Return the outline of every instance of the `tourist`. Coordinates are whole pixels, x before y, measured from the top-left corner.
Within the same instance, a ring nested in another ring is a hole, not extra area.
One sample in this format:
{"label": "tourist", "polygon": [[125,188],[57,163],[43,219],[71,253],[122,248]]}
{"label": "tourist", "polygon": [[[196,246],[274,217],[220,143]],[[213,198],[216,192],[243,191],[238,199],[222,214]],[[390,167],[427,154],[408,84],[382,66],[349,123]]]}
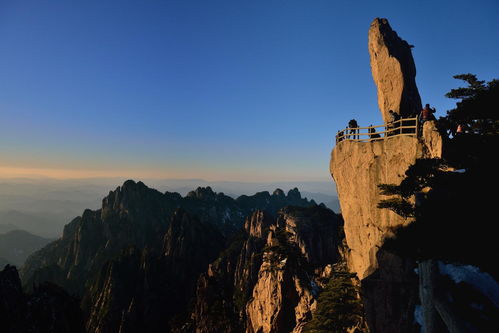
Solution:
{"label": "tourist", "polygon": [[350,129],[349,133],[352,134],[353,134],[353,139],[355,139],[359,137],[358,132],[358,124],[356,120],[355,119],[351,119],[348,124],[349,129]]}
{"label": "tourist", "polygon": [[422,109],[420,114],[421,122],[423,123],[430,120],[435,120],[435,116],[433,115],[436,111],[435,108],[430,108],[430,104],[426,104],[424,108]]}
{"label": "tourist", "polygon": [[374,127],[373,128],[371,123],[369,130],[369,138],[372,139],[376,139],[381,137],[380,134],[376,133],[376,131]]}
{"label": "tourist", "polygon": [[342,141],[343,139],[344,141],[344,131],[339,131],[339,129],[336,135],[336,141],[337,143]]}
{"label": "tourist", "polygon": [[396,128],[400,125],[398,121],[399,119],[400,121],[400,115],[392,110],[389,110],[389,122],[387,127],[388,131],[387,136],[395,135],[394,134],[392,130]]}

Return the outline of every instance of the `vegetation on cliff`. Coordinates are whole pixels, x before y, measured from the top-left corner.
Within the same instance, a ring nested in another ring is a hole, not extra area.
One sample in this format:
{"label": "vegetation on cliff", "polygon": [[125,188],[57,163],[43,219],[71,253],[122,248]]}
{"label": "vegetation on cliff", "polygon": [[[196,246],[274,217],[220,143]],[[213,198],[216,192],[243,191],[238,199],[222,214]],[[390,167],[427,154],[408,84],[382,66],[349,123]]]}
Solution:
{"label": "vegetation on cliff", "polygon": [[[453,268],[450,273],[437,268],[438,275],[433,282],[435,293],[430,296],[439,302],[443,299],[453,311],[453,322],[461,321],[461,327],[467,327],[472,331],[484,331],[483,327],[497,327],[499,312],[495,293],[484,292],[474,280],[464,282],[452,275],[468,272],[477,278],[478,274],[489,276],[493,290],[498,290],[499,273],[497,244],[494,219],[496,212],[496,193],[499,183],[497,171],[496,152],[499,145],[499,80],[493,80],[486,84],[470,74],[454,76],[468,83],[468,87],[454,89],[446,96],[461,99],[448,114],[437,121],[442,134],[446,134],[443,156],[438,159],[420,159],[405,172],[405,177],[399,185],[391,184],[380,184],[380,193],[391,197],[379,203],[378,207],[389,209],[407,219],[407,224],[394,230],[394,236],[386,240],[382,248],[403,257],[417,260],[420,264],[433,262],[446,263]],[[451,280],[445,274],[451,275]]]}
{"label": "vegetation on cliff", "polygon": [[378,207],[387,208],[414,222],[397,231],[397,236],[386,243],[386,247],[391,247],[397,251],[420,259],[435,258],[476,265],[499,277],[495,261],[489,257],[496,254],[492,219],[496,200],[492,193],[496,193],[499,178],[497,174],[495,157],[499,141],[499,115],[496,110],[499,105],[499,80],[493,80],[486,84],[482,81],[478,81],[473,74],[455,76],[469,83],[467,88],[452,89],[446,96],[461,99],[454,108],[438,121],[440,128],[446,130],[462,125],[463,131],[447,137],[443,157],[439,159],[420,159],[406,171],[405,177],[399,185],[391,184],[379,185],[381,194],[392,196],[380,202]]}
{"label": "vegetation on cliff", "polygon": [[312,319],[305,327],[303,332],[310,333],[324,333],[328,332],[337,333],[342,333],[353,328],[357,328],[355,332],[362,332],[361,328],[363,324],[363,307],[359,294],[360,290],[354,282],[357,279],[355,274],[349,273],[343,265],[335,265],[335,269],[332,274],[320,295],[319,295],[317,307]]}
{"label": "vegetation on cliff", "polygon": [[22,270],[25,286],[31,288],[48,281],[59,285],[82,299],[78,304],[85,315],[83,327],[90,333],[144,331],[144,332],[193,330],[196,326],[215,333],[223,329],[242,331],[245,325],[245,309],[253,290],[262,261],[263,249],[270,224],[275,224],[278,211],[286,206],[314,206],[304,216],[317,213],[330,218],[329,222],[335,222],[336,214],[302,197],[297,189],[290,190],[287,195],[279,189],[273,193],[261,192],[253,196],[244,196],[234,199],[223,194],[213,192],[211,188],[199,188],[183,197],[176,193],[163,193],[149,188],[140,182],[128,181],[104,198],[101,209],[85,211],[65,227],[63,237],[47,246],[30,257]]}

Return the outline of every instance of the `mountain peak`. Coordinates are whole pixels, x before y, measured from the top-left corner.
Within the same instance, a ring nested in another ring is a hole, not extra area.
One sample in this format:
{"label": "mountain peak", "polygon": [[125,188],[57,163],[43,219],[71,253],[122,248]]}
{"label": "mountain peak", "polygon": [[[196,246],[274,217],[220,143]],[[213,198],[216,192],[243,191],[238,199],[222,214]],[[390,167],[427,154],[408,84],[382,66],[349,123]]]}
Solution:
{"label": "mountain peak", "polygon": [[125,181],[121,187],[121,189],[123,192],[128,191],[138,191],[142,190],[149,189],[144,183],[140,181],[136,182],[135,181],[130,179],[130,180]]}
{"label": "mountain peak", "polygon": [[301,199],[301,194],[298,189],[298,188],[295,187],[295,188],[289,190],[287,195],[289,199]]}
{"label": "mountain peak", "polygon": [[190,191],[187,195],[187,197],[201,199],[210,199],[215,197],[216,195],[215,193],[210,186],[206,186],[208,187],[199,187],[194,191]]}
{"label": "mountain peak", "polygon": [[274,196],[281,197],[285,197],[285,194],[283,190],[279,188],[278,188],[275,190],[274,191],[272,195]]}

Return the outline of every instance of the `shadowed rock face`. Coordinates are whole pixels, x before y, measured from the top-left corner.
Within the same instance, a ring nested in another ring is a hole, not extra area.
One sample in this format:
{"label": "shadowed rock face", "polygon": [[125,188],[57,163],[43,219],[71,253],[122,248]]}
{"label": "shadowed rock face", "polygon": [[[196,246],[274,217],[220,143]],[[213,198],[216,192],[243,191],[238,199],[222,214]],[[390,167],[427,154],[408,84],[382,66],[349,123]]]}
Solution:
{"label": "shadowed rock face", "polygon": [[179,208],[173,215],[164,239],[162,256],[147,249],[141,251],[136,248],[126,249],[119,258],[108,262],[101,271],[98,279],[92,287],[90,298],[90,315],[87,324],[87,332],[95,333],[114,332],[145,332],[172,331],[171,318],[176,315],[182,317],[194,293],[197,278],[217,256],[224,244],[222,235],[214,226],[200,221]]}
{"label": "shadowed rock face", "polygon": [[44,283],[35,287],[31,294],[25,294],[21,287],[21,282],[17,270],[14,266],[7,265],[0,273],[0,331],[7,333],[30,332],[36,333],[47,332],[59,333],[68,332],[83,333],[83,318],[77,299],[69,295],[61,288],[55,285],[48,283]]}
{"label": "shadowed rock face", "polygon": [[376,18],[371,24],[368,35],[368,44],[372,74],[377,87],[378,97],[378,104],[384,120],[386,122],[390,119],[389,114],[390,109],[404,117],[408,117],[419,113],[421,109],[421,99],[415,81],[416,73],[416,69],[410,46],[406,41],[401,39],[397,34],[390,26],[387,19]]}

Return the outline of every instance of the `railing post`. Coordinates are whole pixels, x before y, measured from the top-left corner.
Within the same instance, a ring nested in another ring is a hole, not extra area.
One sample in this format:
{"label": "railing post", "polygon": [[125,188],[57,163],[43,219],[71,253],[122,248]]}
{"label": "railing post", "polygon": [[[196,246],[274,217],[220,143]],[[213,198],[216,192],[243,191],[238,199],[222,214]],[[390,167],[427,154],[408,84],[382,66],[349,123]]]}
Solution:
{"label": "railing post", "polygon": [[[368,141],[368,142],[372,140],[375,127],[383,127],[382,132],[376,132],[377,134],[376,138],[386,138],[391,136],[408,135],[414,135],[418,138],[421,134],[421,131],[419,119],[419,115],[414,116],[416,117],[402,119],[376,126],[360,127],[351,128],[347,127],[343,130],[338,130],[336,136],[335,142],[337,144],[342,141],[354,141],[359,142]],[[368,131],[365,133],[360,133],[361,128]],[[361,134],[368,137],[365,139],[360,139]]]}
{"label": "railing post", "polygon": [[418,136],[418,119],[416,115],[415,122],[415,132],[417,138]]}

